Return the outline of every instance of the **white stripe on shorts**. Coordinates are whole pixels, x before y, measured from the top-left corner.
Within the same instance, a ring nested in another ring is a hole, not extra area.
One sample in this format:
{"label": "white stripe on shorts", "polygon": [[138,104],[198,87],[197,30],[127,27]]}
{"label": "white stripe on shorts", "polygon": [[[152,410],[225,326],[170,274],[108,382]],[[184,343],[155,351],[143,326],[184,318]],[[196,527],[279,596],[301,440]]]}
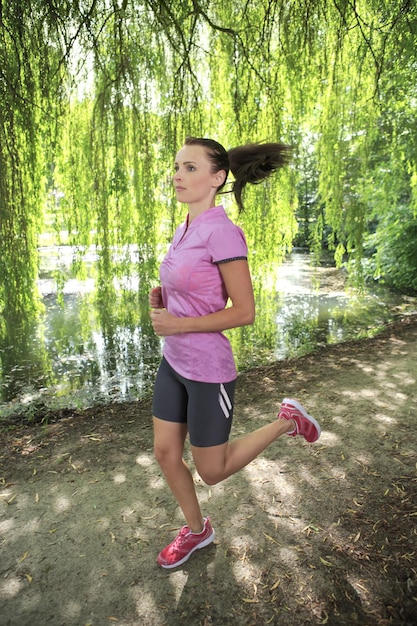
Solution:
{"label": "white stripe on shorts", "polygon": [[225,388],[223,384],[220,384],[219,403],[222,410],[226,418],[230,418],[230,412],[232,408],[232,404]]}

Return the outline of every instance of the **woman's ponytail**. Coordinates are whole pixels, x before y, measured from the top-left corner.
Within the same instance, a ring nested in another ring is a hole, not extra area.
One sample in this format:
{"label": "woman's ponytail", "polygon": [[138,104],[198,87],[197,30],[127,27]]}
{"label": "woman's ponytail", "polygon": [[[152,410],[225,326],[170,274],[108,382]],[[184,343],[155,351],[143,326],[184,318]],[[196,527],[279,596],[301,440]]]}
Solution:
{"label": "woman's ponytail", "polygon": [[232,189],[240,212],[244,210],[242,198],[242,193],[246,184],[255,184],[259,183],[266,178],[289,163],[292,156],[292,147],[286,144],[276,143],[254,143],[236,147],[228,151],[230,170],[233,174],[235,178]]}

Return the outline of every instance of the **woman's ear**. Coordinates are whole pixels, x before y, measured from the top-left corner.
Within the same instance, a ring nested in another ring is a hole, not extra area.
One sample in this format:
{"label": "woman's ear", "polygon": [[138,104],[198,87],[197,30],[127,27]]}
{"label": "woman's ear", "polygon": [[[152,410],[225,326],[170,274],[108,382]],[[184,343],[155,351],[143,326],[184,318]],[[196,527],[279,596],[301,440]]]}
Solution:
{"label": "woman's ear", "polygon": [[227,176],[226,171],[224,170],[219,170],[219,171],[215,173],[216,187],[217,188],[223,186],[226,180]]}

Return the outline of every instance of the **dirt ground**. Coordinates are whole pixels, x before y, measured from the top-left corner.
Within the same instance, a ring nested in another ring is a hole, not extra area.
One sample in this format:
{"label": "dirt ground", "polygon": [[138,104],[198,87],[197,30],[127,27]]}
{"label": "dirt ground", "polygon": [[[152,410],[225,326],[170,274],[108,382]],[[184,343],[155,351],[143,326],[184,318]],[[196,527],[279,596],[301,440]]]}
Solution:
{"label": "dirt ground", "polygon": [[90,626],[261,625],[409,625],[417,623],[417,318],[410,317],[391,325],[377,338],[327,347],[309,356],[250,371],[239,378],[233,436],[238,436],[272,420],[284,395],[298,397],[322,424],[322,437],[312,446],[297,438],[282,437],[249,466],[220,485],[209,487],[194,475],[204,514],[210,514],[216,533],[215,543],[195,554],[183,567],[166,572],[156,565],[157,552],[174,537],[183,520],[153,458],[149,400],[94,408],[81,412],[40,415],[38,424],[2,425],[0,460],[0,625],[5,626]]}

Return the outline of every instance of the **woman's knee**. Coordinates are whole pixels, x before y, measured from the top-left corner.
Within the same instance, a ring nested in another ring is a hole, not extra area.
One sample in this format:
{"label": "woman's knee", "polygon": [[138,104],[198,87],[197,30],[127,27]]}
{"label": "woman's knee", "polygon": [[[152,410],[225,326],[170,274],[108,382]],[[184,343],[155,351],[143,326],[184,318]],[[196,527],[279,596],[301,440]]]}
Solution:
{"label": "woman's knee", "polygon": [[207,485],[212,486],[217,484],[222,481],[224,477],[223,473],[219,472],[214,468],[200,469],[196,467],[198,473],[201,478]]}
{"label": "woman's knee", "polygon": [[171,449],[173,448],[161,444],[155,441],[154,444],[154,454],[155,458],[159,465],[163,469],[167,469],[175,466],[182,461],[182,449]]}
{"label": "woman's knee", "polygon": [[163,447],[162,447],[156,442],[154,442],[154,449],[153,447],[154,452],[154,456],[160,466],[164,461],[166,457],[166,452]]}
{"label": "woman's knee", "polygon": [[193,456],[196,469],[202,480],[208,485],[214,485],[225,479],[225,460],[224,451],[219,448],[215,450],[213,448],[199,449],[193,449]]}
{"label": "woman's knee", "polygon": [[182,460],[186,430],[186,426],[180,424],[161,421],[154,417],[154,455],[159,465],[162,467],[174,465]]}

